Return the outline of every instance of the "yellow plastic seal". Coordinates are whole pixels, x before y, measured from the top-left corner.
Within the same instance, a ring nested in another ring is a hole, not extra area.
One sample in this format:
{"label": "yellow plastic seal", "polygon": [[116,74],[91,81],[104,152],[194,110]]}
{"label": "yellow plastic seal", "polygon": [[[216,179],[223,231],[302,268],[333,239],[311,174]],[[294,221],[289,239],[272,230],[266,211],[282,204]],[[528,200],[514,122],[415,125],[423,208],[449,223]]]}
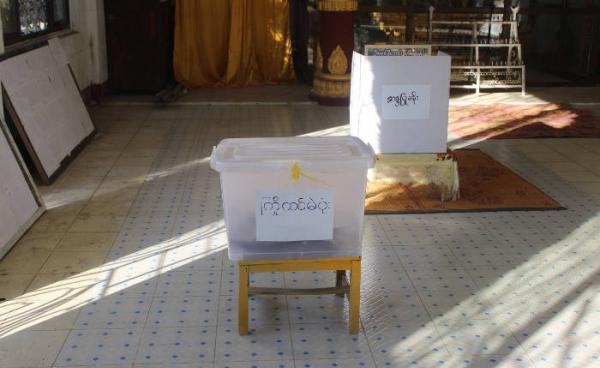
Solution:
{"label": "yellow plastic seal", "polygon": [[318,179],[308,175],[303,172],[298,164],[299,163],[294,163],[291,167],[291,178],[296,181],[300,179],[302,177],[312,181],[323,185],[328,186],[328,184]]}
{"label": "yellow plastic seal", "polygon": [[294,163],[291,168],[291,178],[296,181],[300,179],[301,174],[301,170],[299,165],[296,163]]}

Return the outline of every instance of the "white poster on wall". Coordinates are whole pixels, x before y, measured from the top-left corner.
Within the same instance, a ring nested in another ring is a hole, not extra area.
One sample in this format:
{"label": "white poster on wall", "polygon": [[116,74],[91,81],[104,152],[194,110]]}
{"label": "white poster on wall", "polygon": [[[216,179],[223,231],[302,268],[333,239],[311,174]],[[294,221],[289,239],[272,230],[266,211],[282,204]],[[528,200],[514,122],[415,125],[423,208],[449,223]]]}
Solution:
{"label": "white poster on wall", "polygon": [[429,85],[404,85],[383,85],[381,95],[382,115],[384,119],[406,120],[409,119],[428,119],[430,115],[430,95],[431,89]]}
{"label": "white poster on wall", "polygon": [[334,202],[332,191],[325,189],[313,189],[304,191],[290,190],[266,190],[257,192],[256,205],[256,241],[292,241],[329,240],[333,239]]}

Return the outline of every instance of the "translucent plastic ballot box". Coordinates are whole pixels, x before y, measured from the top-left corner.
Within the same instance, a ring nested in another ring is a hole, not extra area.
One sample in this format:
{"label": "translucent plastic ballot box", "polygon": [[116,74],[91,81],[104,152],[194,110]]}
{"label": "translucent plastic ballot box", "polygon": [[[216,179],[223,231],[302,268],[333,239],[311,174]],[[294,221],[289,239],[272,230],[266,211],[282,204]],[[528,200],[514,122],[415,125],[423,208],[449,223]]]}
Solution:
{"label": "translucent plastic ballot box", "polygon": [[447,151],[447,136],[450,78],[450,56],[441,52],[434,56],[367,56],[354,52],[352,61],[350,111],[350,120],[351,134],[371,145],[377,154],[410,153],[438,153]]}
{"label": "translucent plastic ballot box", "polygon": [[226,227],[229,244],[229,258],[234,261],[265,259],[324,258],[360,256],[367,170],[374,164],[374,154],[371,148],[359,139],[347,136],[343,137],[242,138],[225,139],[214,149],[211,159],[211,167],[220,173]]}

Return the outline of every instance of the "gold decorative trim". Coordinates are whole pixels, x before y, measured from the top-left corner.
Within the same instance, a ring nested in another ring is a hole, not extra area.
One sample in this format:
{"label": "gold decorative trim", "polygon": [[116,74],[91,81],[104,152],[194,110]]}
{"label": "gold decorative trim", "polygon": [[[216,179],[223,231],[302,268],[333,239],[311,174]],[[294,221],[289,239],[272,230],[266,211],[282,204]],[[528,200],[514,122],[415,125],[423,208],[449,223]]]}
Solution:
{"label": "gold decorative trim", "polygon": [[337,98],[345,98],[349,97],[350,93],[350,81],[337,81],[320,79],[319,76],[315,76],[313,83],[313,88],[311,92],[314,96],[322,97]]}
{"label": "gold decorative trim", "polygon": [[319,72],[322,70],[323,64],[323,59],[320,44],[318,44],[317,47],[316,59],[316,63],[315,68],[316,66],[316,71]]}
{"label": "gold decorative trim", "polygon": [[351,76],[350,76],[349,72],[348,74],[338,75],[328,74],[318,71],[314,75],[319,78],[324,80],[339,81],[349,81]]}
{"label": "gold decorative trim", "polygon": [[345,74],[348,68],[348,60],[343,50],[340,45],[337,45],[330,55],[328,59],[328,70],[330,74],[342,75]]}
{"label": "gold decorative trim", "polygon": [[329,11],[333,12],[340,11],[356,11],[358,8],[358,0],[318,0],[318,9],[321,11]]}

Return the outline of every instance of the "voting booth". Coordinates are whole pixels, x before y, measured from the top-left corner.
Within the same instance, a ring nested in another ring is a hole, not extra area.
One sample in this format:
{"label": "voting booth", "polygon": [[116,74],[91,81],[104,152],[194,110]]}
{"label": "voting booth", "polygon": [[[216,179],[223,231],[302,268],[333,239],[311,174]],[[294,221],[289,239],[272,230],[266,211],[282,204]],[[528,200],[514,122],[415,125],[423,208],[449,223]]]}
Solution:
{"label": "voting booth", "polygon": [[377,154],[395,153],[439,153],[447,151],[447,135],[451,56],[440,52],[435,56],[366,56],[354,51],[352,65],[350,107],[350,120],[351,134],[359,138],[372,147]]}
{"label": "voting booth", "polygon": [[390,51],[388,45],[384,46],[365,46],[366,56],[355,52],[353,56],[350,107],[351,134],[359,138],[372,147],[377,154],[377,161],[375,166],[369,170],[368,177],[369,182],[392,186],[396,184],[415,185],[429,185],[439,188],[441,202],[460,198],[458,170],[458,163],[451,155],[447,155],[447,137],[451,57],[441,52],[434,56],[429,56],[427,50],[413,45],[397,46]]}

